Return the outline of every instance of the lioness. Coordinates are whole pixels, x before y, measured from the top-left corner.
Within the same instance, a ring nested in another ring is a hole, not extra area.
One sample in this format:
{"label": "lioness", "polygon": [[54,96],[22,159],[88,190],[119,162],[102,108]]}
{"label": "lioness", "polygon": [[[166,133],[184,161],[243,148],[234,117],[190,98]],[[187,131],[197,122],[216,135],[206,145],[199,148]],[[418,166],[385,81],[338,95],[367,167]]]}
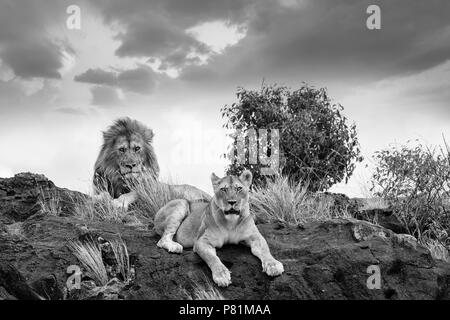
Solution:
{"label": "lioness", "polygon": [[220,260],[216,254],[216,248],[220,248],[225,244],[237,244],[242,242],[250,246],[251,252],[261,260],[263,271],[270,276],[277,276],[284,272],[283,265],[272,256],[266,241],[260,233],[255,224],[252,216],[249,211],[249,190],[252,180],[252,175],[250,171],[246,170],[238,177],[230,175],[221,179],[213,173],[211,179],[214,191],[213,199],[207,203],[191,202],[184,200],[174,200],[168,203],[157,212],[154,220],[155,230],[162,237],[156,245],[170,252],[181,253],[184,247],[191,247],[207,264],[211,270],[214,282],[220,286],[228,286],[231,282],[230,272]]}
{"label": "lioness", "polygon": [[[123,207],[126,211],[129,205],[136,201],[137,195],[135,191],[131,190],[129,182],[132,179],[150,178],[155,183],[162,183],[157,180],[159,172],[159,167],[156,155],[152,145],[153,135],[153,131],[140,122],[126,117],[118,119],[103,133],[103,144],[95,164],[93,181],[94,187],[96,193],[95,197],[103,197],[105,194],[113,198],[113,203],[118,207]],[[178,193],[182,194],[184,198],[191,199],[210,199],[209,195],[199,189],[189,185],[170,185],[169,188]]]}

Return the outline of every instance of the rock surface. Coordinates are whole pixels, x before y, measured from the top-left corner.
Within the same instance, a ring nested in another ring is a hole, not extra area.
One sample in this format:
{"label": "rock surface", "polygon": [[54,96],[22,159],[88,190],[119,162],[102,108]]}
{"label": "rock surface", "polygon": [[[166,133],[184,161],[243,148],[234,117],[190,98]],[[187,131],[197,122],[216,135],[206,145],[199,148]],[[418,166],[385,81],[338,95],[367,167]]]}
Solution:
{"label": "rock surface", "polygon": [[[260,261],[245,246],[227,246],[217,252],[232,273],[232,284],[226,289],[218,289],[225,299],[448,299],[450,295],[450,264],[434,260],[427,249],[421,246],[411,237],[395,233],[391,230],[355,219],[338,219],[330,221],[310,223],[301,228],[285,227],[275,224],[259,224],[259,228],[267,240],[274,256],[284,264],[285,273],[273,279],[262,273]],[[22,174],[9,179],[0,179],[0,299],[59,299],[76,296],[66,294],[67,266],[80,264],[67,247],[68,240],[83,239],[88,235],[93,238],[100,236],[107,240],[122,238],[127,245],[135,271],[134,281],[125,286],[121,286],[117,296],[122,299],[185,299],[193,290],[195,283],[202,285],[211,281],[211,274],[205,263],[189,249],[178,255],[170,254],[156,246],[158,236],[148,227],[140,228],[107,221],[82,221],[71,215],[69,202],[58,215],[45,214],[39,209],[37,191],[41,187],[64,194],[70,191],[57,188],[43,176]],[[366,270],[374,265],[379,267],[381,278],[380,289],[368,289],[367,282],[371,274]],[[103,299],[104,294],[92,298]]]}
{"label": "rock surface", "polygon": [[325,192],[323,196],[331,198],[333,204],[332,207],[336,210],[345,210],[353,217],[359,220],[363,220],[371,222],[393,231],[399,234],[406,233],[407,231],[405,227],[394,213],[393,206],[386,201],[376,198],[355,198],[351,199],[347,196],[343,194],[334,194]]}
{"label": "rock surface", "polygon": [[72,203],[71,199],[77,196],[82,196],[82,193],[56,187],[53,182],[49,181],[45,176],[36,174],[26,173],[21,173],[12,178],[0,178],[0,223],[7,224],[24,221],[33,215],[39,212],[41,208],[39,199],[47,203],[55,198],[59,198],[60,215],[66,215],[70,214],[72,207]]}

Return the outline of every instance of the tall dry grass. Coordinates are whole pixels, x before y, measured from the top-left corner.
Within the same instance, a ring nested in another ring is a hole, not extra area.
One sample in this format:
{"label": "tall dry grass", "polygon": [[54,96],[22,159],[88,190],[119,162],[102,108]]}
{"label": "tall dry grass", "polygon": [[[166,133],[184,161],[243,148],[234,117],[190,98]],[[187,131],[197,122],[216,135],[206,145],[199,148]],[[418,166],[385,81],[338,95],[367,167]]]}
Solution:
{"label": "tall dry grass", "polygon": [[108,281],[108,277],[106,269],[102,257],[102,252],[100,246],[92,241],[87,241],[83,243],[79,241],[73,241],[68,243],[68,247],[77,258],[82,265],[90,274],[93,279],[97,284],[102,286],[106,285]]}
{"label": "tall dry grass", "polygon": [[148,218],[153,218],[157,211],[166,204],[172,200],[177,199],[184,198],[183,194],[170,184],[158,181],[158,180],[151,176],[147,176],[140,179],[137,179],[129,182],[130,189],[137,193],[138,199],[136,203],[135,209],[138,214]]}
{"label": "tall dry grass", "polygon": [[126,245],[124,241],[120,238],[121,239],[109,241],[117,264],[118,270],[125,282],[126,282],[130,281],[131,277],[131,271],[130,260],[128,250]]}
{"label": "tall dry grass", "polygon": [[40,188],[40,194],[38,198],[38,205],[40,206],[41,212],[48,214],[48,215],[57,216],[61,213],[62,202],[61,197],[57,190],[47,190],[47,191]]}
{"label": "tall dry grass", "polygon": [[133,205],[127,210],[115,204],[107,189],[106,183],[95,190],[93,196],[72,196],[71,201],[74,205],[74,215],[84,220],[93,220],[122,222],[132,219],[131,223],[135,225],[140,225],[148,223],[154,216],[158,210],[172,200],[190,198],[196,199],[204,197],[209,199],[209,195],[198,189],[191,186],[186,190],[184,185],[176,185],[159,181],[149,174],[138,179],[133,179],[126,182],[130,190],[136,193],[137,198]]}
{"label": "tall dry grass", "polygon": [[95,195],[91,196],[80,196],[72,197],[71,200],[74,206],[74,215],[83,220],[93,220],[123,222],[125,216],[130,217],[134,217],[138,224],[140,216],[146,219],[153,217],[159,209],[172,200],[182,198],[182,194],[170,185],[165,183],[160,182],[151,177],[147,177],[137,180],[129,181],[129,186],[137,195],[137,200],[130,210],[126,210],[116,205],[107,191],[103,190],[97,190]]}
{"label": "tall dry grass", "polygon": [[262,187],[256,187],[250,195],[250,199],[251,209],[260,220],[267,222],[278,222],[293,225],[300,225],[312,221],[320,221],[338,217],[349,217],[348,213],[344,210],[337,211],[333,205],[334,201],[331,197],[318,193],[308,192],[308,184],[294,183],[287,176],[278,175],[272,180],[267,182],[266,186]]}
{"label": "tall dry grass", "polygon": [[447,262],[450,262],[450,258],[449,251],[440,241],[432,239],[424,239],[423,243],[425,247],[429,250],[433,258]]}
{"label": "tall dry grass", "polygon": [[103,192],[97,195],[91,196],[80,196],[72,197],[71,200],[74,206],[74,215],[79,218],[83,220],[92,220],[109,221],[122,222],[123,217],[126,215],[126,211],[122,208],[118,207],[114,204],[112,199],[109,194]]}
{"label": "tall dry grass", "polygon": [[188,300],[225,300],[224,296],[221,293],[211,281],[205,276],[203,284],[198,281],[193,281],[192,292],[188,292],[186,289],[182,289],[182,293],[184,297]]}
{"label": "tall dry grass", "polygon": [[[76,257],[82,265],[89,273],[93,279],[98,285],[103,286],[107,284],[109,280],[108,276],[107,267],[103,259],[102,250],[102,246],[92,240],[82,242],[80,241],[73,241],[69,242],[68,247]],[[112,240],[107,242],[106,245],[110,245],[113,253],[115,262],[113,265],[117,267],[117,273],[121,275],[124,282],[127,283],[132,280],[133,275],[131,270],[130,259],[126,243],[119,236],[119,239]]]}

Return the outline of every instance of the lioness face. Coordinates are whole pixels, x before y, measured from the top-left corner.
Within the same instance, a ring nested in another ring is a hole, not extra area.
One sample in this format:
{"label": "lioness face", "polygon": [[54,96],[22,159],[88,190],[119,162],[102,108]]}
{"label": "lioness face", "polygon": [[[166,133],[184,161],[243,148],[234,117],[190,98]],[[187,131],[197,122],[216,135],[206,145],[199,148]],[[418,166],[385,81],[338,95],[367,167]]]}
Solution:
{"label": "lioness face", "polygon": [[216,204],[224,213],[226,215],[234,214],[235,215],[240,215],[248,201],[248,194],[252,179],[251,171],[245,170],[239,177],[231,175],[223,178],[219,178],[212,172],[211,179],[215,195],[214,200]]}
{"label": "lioness face", "polygon": [[138,135],[134,134],[128,137],[122,136],[117,138],[115,145],[115,151],[117,155],[117,160],[120,172],[125,178],[138,177],[142,172],[144,168],[143,166],[144,162],[144,140]]}

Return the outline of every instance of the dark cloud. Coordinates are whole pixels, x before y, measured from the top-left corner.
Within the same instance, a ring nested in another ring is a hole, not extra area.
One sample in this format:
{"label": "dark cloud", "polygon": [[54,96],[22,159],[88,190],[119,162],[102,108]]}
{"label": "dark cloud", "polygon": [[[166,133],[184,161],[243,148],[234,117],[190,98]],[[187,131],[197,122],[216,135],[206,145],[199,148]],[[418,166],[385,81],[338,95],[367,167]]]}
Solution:
{"label": "dark cloud", "polygon": [[93,84],[102,85],[108,85],[112,86],[117,84],[117,76],[115,72],[107,71],[98,68],[96,69],[89,69],[85,72],[81,74],[74,77],[75,81]]}
{"label": "dark cloud", "polygon": [[178,28],[186,29],[200,22],[215,20],[224,20],[232,22],[241,22],[247,19],[248,14],[254,4],[266,2],[268,0],[185,0],[181,1],[177,0],[130,0],[126,2],[119,0],[91,0],[92,4],[100,9],[105,21],[108,23],[119,21],[125,25],[130,26],[146,17],[149,22],[151,17],[159,17],[158,21],[169,21]]}
{"label": "dark cloud", "polygon": [[[256,49],[261,50],[260,59],[269,65],[274,65],[285,70],[292,67],[310,65],[328,68],[333,72],[345,68],[351,73],[355,71],[360,74],[364,72],[383,72],[387,74],[422,70],[443,62],[449,57],[448,53],[450,46],[450,32],[445,35],[442,32],[450,26],[448,15],[450,11],[450,2],[443,0],[434,0],[426,2],[401,0],[397,1],[384,0],[380,1],[367,0],[363,1],[358,0],[334,1],[328,0],[311,3],[295,14],[291,12],[281,12],[274,10],[267,12],[262,11],[261,15],[268,14],[267,30],[261,31],[262,41],[256,43]],[[377,31],[368,30],[365,25],[367,17],[366,8],[372,4],[378,4],[381,9],[382,29]],[[430,38],[435,38],[434,43],[425,43]],[[251,25],[249,30],[259,31],[255,26]],[[438,47],[436,43],[448,43],[446,45]],[[441,38],[435,37],[441,33]]]}
{"label": "dark cloud", "polygon": [[229,0],[225,1],[219,0],[186,0],[182,1],[176,0],[162,0],[166,12],[172,17],[181,21],[186,25],[191,25],[199,22],[200,21],[223,20],[234,22],[242,22],[247,18],[248,12],[252,9],[253,5],[259,2],[266,2],[261,0]]}
{"label": "dark cloud", "polygon": [[60,49],[50,42],[44,40],[43,42],[34,41],[14,43],[5,47],[1,54],[2,60],[14,71],[15,75],[24,78],[31,78],[35,77],[48,78],[62,78],[58,71],[62,66]]}
{"label": "dark cloud", "polygon": [[[270,1],[266,0],[250,1],[233,0],[229,1],[215,0],[156,0],[150,1],[138,0],[127,2],[114,0],[92,2],[100,8],[107,23],[119,22],[125,30],[116,36],[121,43],[116,52],[117,56],[159,58],[162,62],[161,71],[172,67],[184,69],[187,74],[183,79],[193,76],[200,80],[203,73],[207,78],[212,74],[221,75],[221,81],[235,81],[251,79],[258,81],[263,77],[306,80],[353,78],[355,82],[378,79],[400,73],[421,71],[443,62],[450,57],[450,21],[448,17],[450,2],[446,0],[423,1],[419,0],[326,0]],[[194,51],[211,54],[210,49],[187,34],[186,29],[202,23],[215,20],[227,21],[232,24],[247,24],[247,35],[238,45],[227,49],[223,55],[214,55],[206,69],[188,54]],[[366,29],[367,7],[375,3],[381,7],[382,29],[374,31]],[[196,67],[203,71],[195,72]]]}
{"label": "dark cloud", "polygon": [[[418,1],[357,0],[323,0],[321,1],[299,1],[298,7],[283,7],[278,1],[253,6],[253,11],[248,21],[247,35],[237,46],[227,49],[225,54],[214,57],[207,66],[191,66],[184,71],[199,76],[203,73],[207,82],[211,74],[217,74],[222,81],[257,81],[265,76],[277,80],[316,81],[320,82],[344,80],[355,83],[380,79],[391,76],[425,70],[444,62],[450,58],[450,21],[447,16],[450,11],[450,2],[445,0]],[[382,29],[373,31],[366,28],[367,17],[366,10],[370,4],[380,5]],[[202,72],[194,72],[199,68]],[[212,72],[205,72],[206,68]]]}
{"label": "dark cloud", "polygon": [[151,15],[137,18],[132,24],[131,22],[125,32],[117,37],[121,42],[121,44],[115,53],[121,57],[151,57],[160,59],[164,66],[178,68],[192,61],[188,55],[192,53],[206,54],[211,51],[204,45],[185,32],[183,28],[178,27],[173,22],[158,15]]}
{"label": "dark cloud", "polygon": [[[339,0],[300,0],[296,1],[242,0],[133,0],[125,2],[120,0],[90,0],[89,10],[95,7],[107,24],[118,24],[121,28],[116,38],[120,43],[115,54],[121,57],[136,57],[161,60],[160,70],[167,70],[173,67],[182,69],[181,79],[185,83],[223,87],[223,83],[236,86],[251,83],[259,84],[263,80],[296,83],[305,80],[327,87],[331,82],[344,83],[349,86],[402,74],[419,72],[440,64],[450,58],[450,2],[446,0]],[[45,31],[48,26],[63,25],[68,2],[52,0],[41,2],[26,0],[4,0],[0,5],[0,57],[19,77],[59,77],[58,70],[61,66],[61,52],[65,45],[52,40]],[[76,81],[114,88],[120,88],[126,91],[147,94],[153,91],[159,76],[146,67],[140,66],[133,70],[115,71],[92,68],[75,77]],[[186,30],[201,23],[220,20],[233,24],[244,24],[247,28],[247,35],[237,45],[225,49],[224,54],[213,54],[209,48],[192,37]],[[366,8],[374,3],[381,7],[382,29],[374,31],[368,30],[365,25],[367,17]],[[200,61],[191,52],[213,55],[206,65],[199,65]]]}
{"label": "dark cloud", "polygon": [[153,90],[155,86],[154,73],[150,68],[142,67],[138,68],[124,71],[119,73],[117,78],[118,86],[126,90],[138,93],[145,94],[150,94]]}
{"label": "dark cloud", "polygon": [[195,82],[199,82],[210,81],[216,79],[220,79],[221,75],[207,65],[203,65],[201,66],[194,66],[188,67],[184,70],[180,76],[180,79],[184,81],[190,82],[191,81],[195,83]]}
{"label": "dark cloud", "polygon": [[47,32],[48,29],[58,24],[63,25],[66,16],[65,11],[67,1],[42,1],[20,0],[15,1],[7,0],[3,0],[0,4],[0,57],[2,61],[12,69],[17,76],[24,78],[60,78],[61,76],[58,70],[62,67],[62,52],[65,48],[63,43],[51,37]]}
{"label": "dark cloud", "polygon": [[74,77],[75,81],[105,86],[117,87],[126,90],[126,91],[138,93],[146,95],[151,94],[156,84],[156,74],[149,67],[143,66],[138,66],[137,68],[128,70],[118,71],[106,71],[102,69],[90,69],[83,73]]}
{"label": "dark cloud", "polygon": [[107,23],[118,22],[125,30],[116,36],[121,43],[115,54],[121,57],[148,57],[158,58],[161,62],[161,71],[170,68],[182,68],[186,65],[197,64],[199,60],[192,57],[192,53],[205,54],[211,54],[212,50],[204,44],[198,41],[191,35],[186,33],[186,29],[206,21],[221,20],[233,23],[243,22],[247,15],[247,11],[255,1],[233,0],[229,1],[217,0],[191,0],[187,1],[161,0],[146,1],[136,0],[125,3],[119,0],[97,1],[92,1],[93,5],[99,7]]}
{"label": "dark cloud", "polygon": [[91,87],[92,101],[92,105],[94,105],[104,107],[112,107],[121,105],[122,103],[115,88],[104,86],[96,86],[92,88]]}
{"label": "dark cloud", "polygon": [[174,51],[166,56],[162,60],[158,70],[165,71],[173,67],[178,68],[182,68],[186,66],[193,65],[199,65],[201,61],[200,58],[193,56],[188,56],[184,50],[180,49],[178,51]]}

